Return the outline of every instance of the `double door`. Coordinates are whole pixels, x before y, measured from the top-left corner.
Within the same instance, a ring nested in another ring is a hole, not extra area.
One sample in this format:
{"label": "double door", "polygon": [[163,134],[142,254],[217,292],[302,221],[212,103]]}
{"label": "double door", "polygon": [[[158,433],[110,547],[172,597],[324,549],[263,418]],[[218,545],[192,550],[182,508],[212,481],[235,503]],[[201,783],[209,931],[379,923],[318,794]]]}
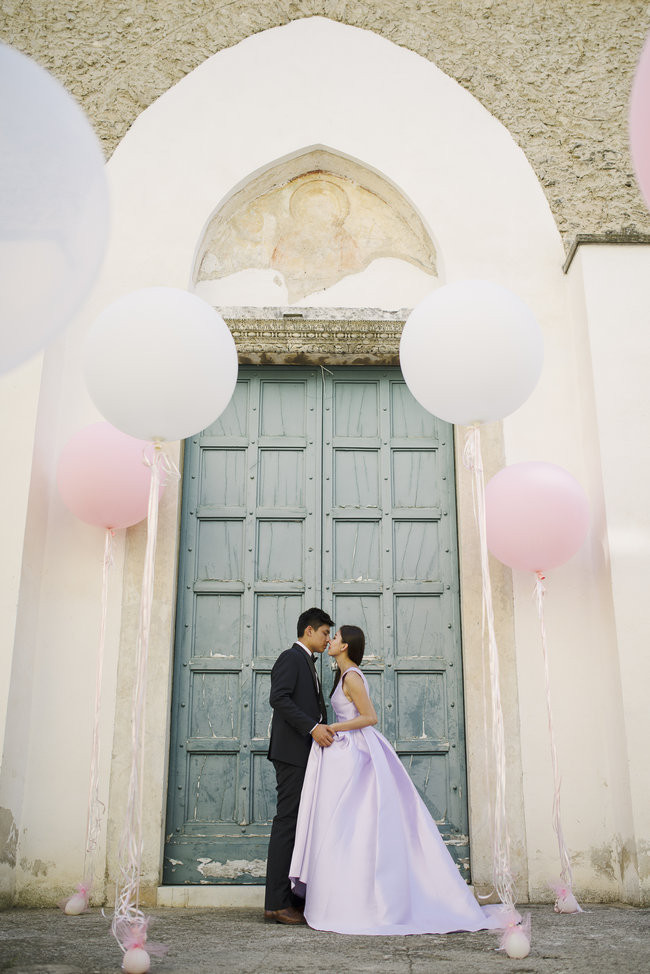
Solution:
{"label": "double door", "polygon": [[[275,771],[266,757],[271,715],[269,704],[270,671],[279,653],[294,641],[299,612],[312,605],[323,606],[338,625],[359,624],[366,633],[365,671],[379,719],[378,727],[393,744],[466,876],[468,847],[461,652],[452,429],[423,410],[411,396],[398,369],[242,368],[233,399],[221,418],[185,445],[164,882],[171,884],[264,883],[269,828],[275,809]],[[319,662],[326,697],[334,679],[328,657]]]}

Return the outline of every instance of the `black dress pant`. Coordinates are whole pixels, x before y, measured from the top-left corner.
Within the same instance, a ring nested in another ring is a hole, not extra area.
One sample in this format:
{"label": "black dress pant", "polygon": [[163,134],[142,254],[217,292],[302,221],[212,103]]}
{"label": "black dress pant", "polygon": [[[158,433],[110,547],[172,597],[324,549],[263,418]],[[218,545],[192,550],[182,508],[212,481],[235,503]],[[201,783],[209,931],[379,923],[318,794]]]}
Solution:
{"label": "black dress pant", "polygon": [[270,910],[284,909],[290,906],[302,906],[303,901],[292,894],[289,878],[289,870],[294,846],[297,818],[301,792],[306,768],[274,760],[277,785],[277,809],[272,825],[268,851],[265,902],[265,909]]}

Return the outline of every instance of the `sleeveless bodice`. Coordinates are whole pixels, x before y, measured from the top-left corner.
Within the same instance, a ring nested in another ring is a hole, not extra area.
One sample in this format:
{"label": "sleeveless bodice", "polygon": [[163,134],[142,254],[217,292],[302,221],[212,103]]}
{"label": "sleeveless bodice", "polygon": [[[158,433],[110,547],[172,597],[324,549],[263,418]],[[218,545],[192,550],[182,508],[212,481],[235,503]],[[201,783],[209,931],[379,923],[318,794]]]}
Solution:
{"label": "sleeveless bodice", "polygon": [[[360,715],[359,712],[353,702],[348,699],[345,694],[343,688],[344,678],[342,677],[337,686],[331,699],[331,703],[336,716],[337,720],[341,722],[351,720]],[[367,691],[368,685],[365,676],[358,667],[349,667],[346,671],[346,678],[349,673],[354,671],[360,674]]]}

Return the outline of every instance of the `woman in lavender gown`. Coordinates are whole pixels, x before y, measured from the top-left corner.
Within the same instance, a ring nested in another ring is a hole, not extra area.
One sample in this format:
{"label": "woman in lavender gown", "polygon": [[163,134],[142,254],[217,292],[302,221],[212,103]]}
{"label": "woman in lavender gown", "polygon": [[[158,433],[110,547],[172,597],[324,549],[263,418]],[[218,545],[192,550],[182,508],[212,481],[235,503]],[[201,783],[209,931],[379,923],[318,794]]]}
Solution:
{"label": "woman in lavender gown", "polygon": [[359,668],[364,652],[365,636],[357,626],[341,626],[327,650],[339,667],[331,700],[337,721],[329,726],[336,734],[332,745],[323,749],[313,742],[302,790],[290,876],[296,894],[305,896],[305,918],[311,927],[345,934],[392,935],[470,931],[501,926],[497,915],[479,906],[451,857],[435,824],[393,748],[375,727],[378,718],[369,696],[366,678]]}

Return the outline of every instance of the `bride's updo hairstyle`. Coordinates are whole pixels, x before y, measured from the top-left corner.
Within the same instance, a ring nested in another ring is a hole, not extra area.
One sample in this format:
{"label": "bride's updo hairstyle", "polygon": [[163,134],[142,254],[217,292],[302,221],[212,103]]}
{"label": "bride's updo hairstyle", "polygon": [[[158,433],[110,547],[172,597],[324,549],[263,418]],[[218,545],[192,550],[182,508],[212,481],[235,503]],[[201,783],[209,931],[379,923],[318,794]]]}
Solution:
{"label": "bride's updo hairstyle", "polygon": [[[349,658],[355,665],[360,666],[364,654],[365,646],[365,636],[362,629],[353,625],[342,625],[339,629],[343,643],[347,644],[347,653]],[[331,697],[335,690],[341,678],[341,672],[337,667],[334,683],[329,697]]]}

